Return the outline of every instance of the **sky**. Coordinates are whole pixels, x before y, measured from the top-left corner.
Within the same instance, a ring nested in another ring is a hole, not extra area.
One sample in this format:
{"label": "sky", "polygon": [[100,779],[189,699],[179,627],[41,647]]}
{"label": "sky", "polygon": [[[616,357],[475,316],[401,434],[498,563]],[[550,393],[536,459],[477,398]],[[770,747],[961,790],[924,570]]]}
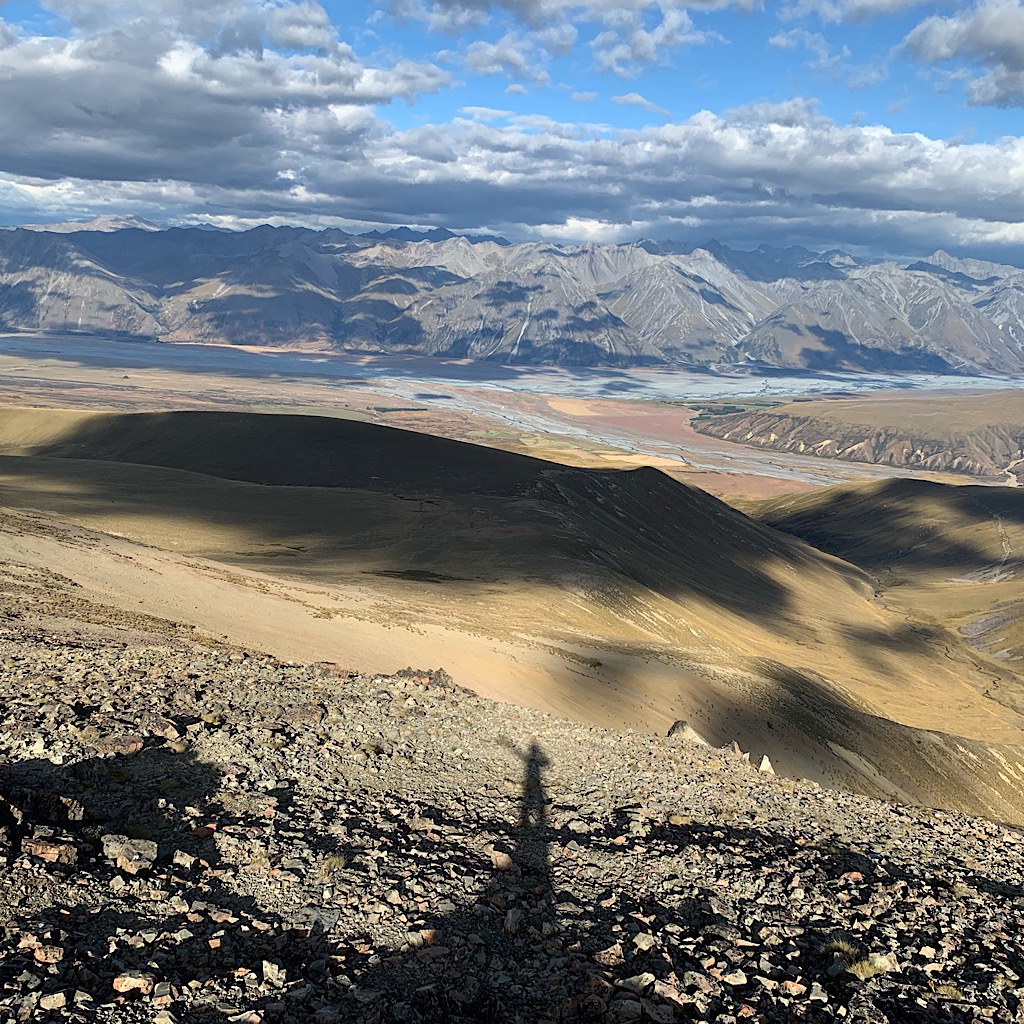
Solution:
{"label": "sky", "polygon": [[717,239],[731,245],[796,244],[884,255],[912,255],[937,249],[1020,260],[1024,243],[1024,0],[982,0],[974,4],[879,0],[626,0],[43,0],[0,0],[0,224],[39,223],[130,213],[164,224],[208,223],[234,229],[269,223],[362,230],[406,224],[560,242]]}

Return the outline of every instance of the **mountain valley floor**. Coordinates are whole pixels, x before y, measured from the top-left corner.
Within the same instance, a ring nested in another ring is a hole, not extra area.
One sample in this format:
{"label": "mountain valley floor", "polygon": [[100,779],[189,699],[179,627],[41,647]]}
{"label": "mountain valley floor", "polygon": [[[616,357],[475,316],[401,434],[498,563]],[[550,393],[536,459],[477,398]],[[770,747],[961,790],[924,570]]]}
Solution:
{"label": "mountain valley floor", "polygon": [[947,481],[956,477],[920,469],[853,463],[751,447],[695,432],[689,422],[708,406],[740,402],[743,408],[767,410],[796,396],[867,393],[882,401],[933,395],[939,408],[948,393],[984,394],[993,390],[1024,386],[1024,379],[925,375],[751,373],[735,368],[724,374],[657,368],[646,370],[563,369],[410,357],[285,352],[238,346],[148,343],[78,335],[0,334],[0,405],[140,411],[174,409],[211,409],[292,412],[353,418],[479,443],[575,465],[623,468],[647,464],[719,496],[746,498],[766,497],[854,480],[875,480],[899,474]]}

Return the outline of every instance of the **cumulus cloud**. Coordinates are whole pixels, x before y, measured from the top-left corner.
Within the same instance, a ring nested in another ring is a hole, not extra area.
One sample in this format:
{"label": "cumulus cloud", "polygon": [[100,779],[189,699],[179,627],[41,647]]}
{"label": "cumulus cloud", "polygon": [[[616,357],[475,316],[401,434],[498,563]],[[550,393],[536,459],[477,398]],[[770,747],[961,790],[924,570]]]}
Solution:
{"label": "cumulus cloud", "polygon": [[961,244],[1024,245],[1024,140],[958,145],[876,126],[838,125],[818,115],[807,101],[790,105],[741,108],[725,116],[702,112],[684,121],[623,132],[486,110],[466,110],[472,117],[400,131],[379,120],[337,127],[338,140],[326,136],[321,111],[309,110],[309,131],[294,135],[287,163],[298,173],[281,179],[274,168],[252,167],[244,178],[224,173],[218,181],[193,177],[147,182],[5,177],[0,198],[12,210],[31,204],[62,218],[78,209],[132,211],[178,219],[228,217],[235,225],[261,221],[370,224],[416,223],[493,230],[519,237],[542,234],[568,238],[583,224],[589,237],[716,237],[741,243],[782,236],[809,244],[854,244],[890,252]]}
{"label": "cumulus cloud", "polygon": [[820,70],[831,68],[850,57],[850,51],[845,45],[838,51],[833,52],[822,34],[802,29],[794,29],[786,32],[781,32],[769,38],[769,45],[782,49],[806,48],[812,55],[811,67]]}
{"label": "cumulus cloud", "polygon": [[[784,5],[781,10],[782,16],[787,19],[802,18],[812,14],[816,15],[824,22],[859,21],[878,16],[894,15],[921,6],[936,6],[935,0],[795,0]],[[950,6],[953,0],[945,4],[940,2],[938,6]]]}
{"label": "cumulus cloud", "polygon": [[326,10],[313,0],[302,0],[301,3],[274,8],[270,11],[267,22],[267,36],[271,45],[286,50],[330,49],[338,43],[337,32]]}
{"label": "cumulus cloud", "polygon": [[539,58],[539,49],[532,38],[510,31],[495,43],[479,40],[470,44],[465,53],[463,64],[468,71],[482,75],[505,74],[512,78],[532,80],[541,83],[549,82],[549,75],[543,66],[544,60]]}
{"label": "cumulus cloud", "polygon": [[822,34],[799,28],[774,34],[768,41],[769,45],[781,49],[805,49],[812,55],[808,65],[811,69],[822,73],[831,78],[843,81],[850,88],[864,88],[875,85],[886,78],[888,73],[886,67],[852,63],[851,52],[845,45],[834,51]]}
{"label": "cumulus cloud", "polygon": [[[23,219],[68,219],[108,212],[132,212],[172,221],[208,220],[231,227],[261,222],[356,225],[408,223],[561,238],[716,237],[741,243],[781,236],[808,244],[856,244],[894,252],[958,244],[1024,245],[1024,139],[957,144],[871,125],[836,125],[810,99],[755,104],[631,130],[466,105],[457,117],[401,129],[387,120],[387,104],[443,88],[451,80],[436,64],[393,59],[369,61],[343,40],[315,0],[212,0],[202,5],[174,0],[52,0],[51,10],[67,24],[62,35],[42,36],[0,21],[0,207]],[[1002,78],[1022,71],[1013,36],[1017,3],[989,1],[955,16],[925,19],[905,45],[924,61],[975,60],[987,67],[972,89],[1010,90]],[[538,60],[575,37],[561,29],[568,7],[538,0],[506,0],[502,26],[473,58],[479,71],[536,81]],[[686,14],[686,5],[589,0],[586,6],[619,41],[657,29],[669,9]],[[640,91],[623,91],[613,102],[669,117]],[[622,54],[620,64],[658,58],[663,38]],[[810,42],[791,25],[775,45],[805,48]],[[496,8],[480,0],[476,16],[493,18]],[[572,99],[591,103],[597,95],[579,90]],[[515,9],[521,27],[508,27]],[[547,10],[550,25],[535,21]]]}
{"label": "cumulus cloud", "polygon": [[961,61],[978,64],[987,69],[984,73],[968,82],[968,97],[972,103],[1002,106],[1024,106],[1024,7],[1019,0],[983,0],[972,8],[949,17],[931,16],[911,30],[904,43],[905,50],[918,59],[930,63]]}
{"label": "cumulus cloud", "polygon": [[667,9],[662,12],[660,20],[651,28],[645,27],[639,18],[603,31],[592,40],[590,45],[598,68],[625,77],[635,77],[647,65],[657,62],[664,53],[674,50],[685,44],[701,44],[716,36],[696,30],[687,11],[678,9]]}
{"label": "cumulus cloud", "polygon": [[465,106],[459,109],[459,113],[474,120],[486,122],[505,119],[513,115],[513,111],[479,106]]}
{"label": "cumulus cloud", "polygon": [[3,49],[5,72],[0,79],[0,166],[10,172],[37,177],[115,179],[175,179],[238,186],[295,174],[312,149],[336,146],[339,153],[356,152],[377,125],[370,107],[440,89],[449,76],[434,65],[402,60],[374,67],[363,62],[337,37],[323,8],[311,0],[268,5],[252,0],[216,0],[201,6],[177,0],[52,0],[51,9],[71,25],[65,36],[18,35]]}
{"label": "cumulus cloud", "polygon": [[760,0],[581,0],[389,0],[388,9],[392,16],[405,20],[418,19],[432,30],[458,36],[468,31],[479,32],[480,28],[498,18],[509,19],[528,31],[540,57],[546,59],[552,54],[567,52],[578,37],[580,23],[596,28],[590,41],[595,67],[623,77],[634,77],[646,66],[663,60],[667,54],[685,45],[695,45],[718,39],[717,35],[695,28],[689,10],[713,10],[731,7],[748,10],[760,6]]}
{"label": "cumulus cloud", "polygon": [[725,122],[753,125],[769,124],[787,127],[797,127],[814,125],[827,126],[832,122],[820,113],[817,99],[803,97],[795,97],[779,103],[760,102],[742,105],[725,111],[722,118]]}

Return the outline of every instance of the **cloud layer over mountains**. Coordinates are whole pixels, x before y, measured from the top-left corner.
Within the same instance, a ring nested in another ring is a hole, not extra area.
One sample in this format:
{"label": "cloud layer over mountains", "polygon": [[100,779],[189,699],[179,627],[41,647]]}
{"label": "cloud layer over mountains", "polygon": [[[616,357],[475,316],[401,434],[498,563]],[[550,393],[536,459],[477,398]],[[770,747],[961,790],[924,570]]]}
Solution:
{"label": "cloud layer over mountains", "polygon": [[[355,227],[408,223],[500,232],[514,238],[619,241],[640,236],[798,241],[825,247],[839,241],[867,250],[900,253],[947,245],[1011,256],[1024,249],[1024,138],[987,131],[981,140],[897,129],[878,119],[826,116],[826,104],[791,93],[740,65],[724,29],[759,26],[770,16],[752,2],[654,0],[554,2],[547,0],[395,0],[381,6],[328,8],[313,0],[218,0],[200,5],[179,0],[47,0],[34,15],[0,23],[0,201],[11,223],[132,212],[171,222],[202,220],[236,228],[262,222]],[[987,0],[957,13],[900,0],[798,0],[779,8],[756,52],[785,56],[824,91],[878,85],[896,68],[917,69],[973,103],[1005,107],[1024,103],[1024,9],[1017,0]],[[722,76],[752,81],[747,102],[706,111],[680,57],[717,46],[723,54]],[[888,25],[893,44],[887,51],[874,36],[866,62],[846,45],[867,23]],[[505,84],[503,105],[486,102]]]}

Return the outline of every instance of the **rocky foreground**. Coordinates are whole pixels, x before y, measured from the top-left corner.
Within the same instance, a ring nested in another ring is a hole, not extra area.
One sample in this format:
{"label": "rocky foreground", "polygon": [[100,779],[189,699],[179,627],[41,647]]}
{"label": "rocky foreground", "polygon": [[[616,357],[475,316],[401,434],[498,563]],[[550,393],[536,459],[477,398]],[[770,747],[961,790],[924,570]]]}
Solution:
{"label": "rocky foreground", "polygon": [[1024,1011],[1022,844],[1019,831],[959,814],[894,806],[759,772],[735,753],[671,739],[601,731],[477,698],[437,671],[368,678],[332,665],[290,665],[256,654],[194,642],[185,632],[38,618],[9,609],[0,629],[0,815],[0,1020],[203,1021],[734,1021],[1019,1021]]}

